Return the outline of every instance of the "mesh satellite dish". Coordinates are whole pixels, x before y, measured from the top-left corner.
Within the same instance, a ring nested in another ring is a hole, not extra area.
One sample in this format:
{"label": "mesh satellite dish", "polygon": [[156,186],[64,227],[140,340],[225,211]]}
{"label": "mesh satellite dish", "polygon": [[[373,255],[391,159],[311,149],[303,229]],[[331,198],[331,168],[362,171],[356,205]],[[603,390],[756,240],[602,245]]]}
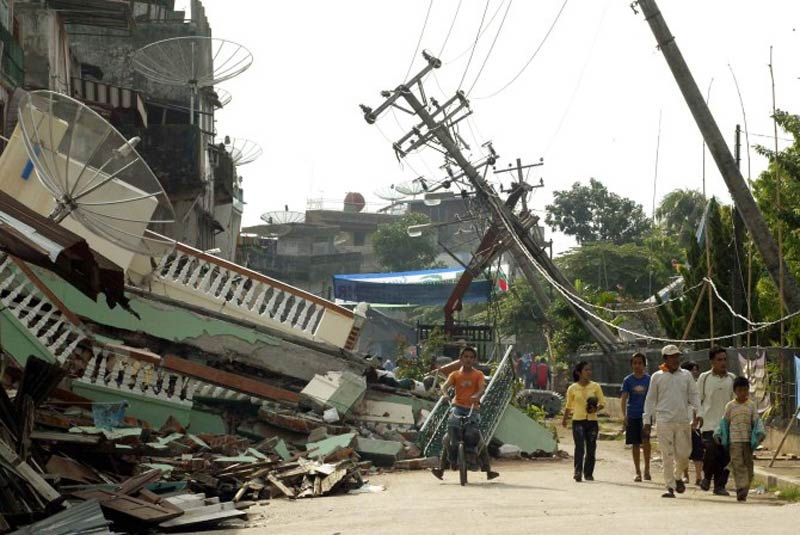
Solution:
{"label": "mesh satellite dish", "polygon": [[393,186],[396,191],[402,194],[411,196],[415,196],[423,192],[424,190],[422,183],[417,180],[396,184]]}
{"label": "mesh satellite dish", "polygon": [[44,90],[31,92],[21,98],[19,106],[19,121],[26,150],[38,177],[56,202],[50,218],[59,222],[70,216],[92,232],[128,251],[156,256],[168,252],[175,242],[162,237],[145,236],[148,225],[175,223],[175,214],[165,191],[146,163],[134,148],[140,138],[126,139],[107,121],[86,105],[64,94]]}
{"label": "mesh satellite dish", "polygon": [[230,92],[220,87],[214,87],[210,88],[211,92],[216,95],[216,103],[219,108],[223,108],[229,104],[232,100],[232,96]]}
{"label": "mesh satellite dish", "polygon": [[278,225],[294,223],[305,223],[305,213],[285,210],[283,211],[272,211],[264,213],[260,217],[264,222],[270,225]]}
{"label": "mesh satellite dish", "polygon": [[373,192],[375,196],[383,200],[388,201],[395,202],[403,199],[407,196],[394,189],[394,186],[390,186],[384,187],[378,189]]}
{"label": "mesh satellite dish", "polygon": [[135,70],[151,80],[162,84],[185,86],[190,89],[190,124],[194,124],[194,102],[199,88],[213,86],[240,74],[250,67],[254,58],[249,50],[242,45],[222,39],[198,36],[189,36],[164,39],[142,47],[133,54],[132,63]]}
{"label": "mesh satellite dish", "polygon": [[250,140],[242,138],[231,138],[229,145],[227,136],[225,146],[231,157],[235,165],[240,166],[245,165],[254,161],[262,155],[263,151],[259,144]]}

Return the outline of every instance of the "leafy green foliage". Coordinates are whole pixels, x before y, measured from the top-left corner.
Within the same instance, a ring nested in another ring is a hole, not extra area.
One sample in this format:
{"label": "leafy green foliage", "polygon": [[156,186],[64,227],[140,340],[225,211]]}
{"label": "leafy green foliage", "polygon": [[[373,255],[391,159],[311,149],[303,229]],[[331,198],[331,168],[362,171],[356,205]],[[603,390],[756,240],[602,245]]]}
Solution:
{"label": "leafy green foliage", "polygon": [[655,213],[657,222],[666,234],[673,236],[684,250],[689,248],[695,239],[695,234],[700,223],[706,203],[701,192],[689,189],[675,189],[663,197]]}
{"label": "leafy green foliage", "polygon": [[637,299],[645,299],[668,283],[670,277],[676,275],[672,265],[672,260],[681,256],[675,241],[665,234],[652,230],[642,244],[627,243],[619,245],[609,242],[588,243],[572,249],[558,258],[557,262],[566,276],[571,280],[578,279],[592,282],[595,287],[608,291],[617,291],[622,295]]}
{"label": "leafy green foliage", "polygon": [[434,267],[438,249],[432,236],[427,234],[414,238],[408,236],[407,231],[408,226],[430,223],[430,218],[426,214],[410,213],[393,223],[379,225],[373,239],[373,247],[379,263],[389,271],[404,271],[424,269]]}
{"label": "leafy green foliage", "polygon": [[544,410],[540,407],[536,405],[530,404],[525,409],[525,414],[531,419],[539,423],[544,423],[546,419],[546,414]]}
{"label": "leafy green foliage", "polygon": [[[778,111],[775,116],[779,126],[795,139],[793,144],[776,154],[773,150],[760,146],[755,149],[770,160],[768,168],[753,183],[753,194],[766,221],[777,237],[777,228],[782,227],[783,241],[783,258],[788,270],[796,279],[800,279],[800,117],[783,111]],[[762,268],[755,272],[754,281],[757,290],[758,310],[765,321],[776,320],[787,313],[781,314],[777,290],[771,278]],[[800,344],[800,319],[796,318],[787,322],[787,331],[786,342],[792,346]],[[761,334],[761,343],[779,343],[779,326],[775,327]],[[781,202],[779,207],[776,201],[776,170],[781,178]]]}
{"label": "leafy green foliage", "polygon": [[436,357],[442,354],[446,339],[444,332],[438,327],[432,331],[427,339],[421,345],[421,349],[415,358],[407,358],[404,351],[396,358],[397,366],[395,373],[396,377],[400,379],[407,378],[422,381],[430,372]]}
{"label": "leafy green foliage", "polygon": [[575,181],[570,190],[553,191],[554,202],[546,206],[547,212],[545,220],[550,227],[575,237],[579,243],[598,241],[611,241],[617,244],[640,242],[651,225],[651,221],[645,214],[641,205],[632,200],[610,192],[600,181],[592,178],[588,186]]}

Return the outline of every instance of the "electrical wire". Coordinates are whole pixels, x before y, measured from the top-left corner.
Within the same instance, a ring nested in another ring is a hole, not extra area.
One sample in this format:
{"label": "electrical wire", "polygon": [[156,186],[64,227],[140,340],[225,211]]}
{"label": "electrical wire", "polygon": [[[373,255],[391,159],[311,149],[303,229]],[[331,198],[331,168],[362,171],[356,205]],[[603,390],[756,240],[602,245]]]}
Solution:
{"label": "electrical wire", "polygon": [[481,19],[479,27],[473,45],[471,49],[470,55],[465,68],[460,82],[457,89],[461,89],[465,79],[476,49],[478,41],[482,33],[481,30],[482,30],[486,14],[489,6],[490,0],[487,0],[485,6]]}
{"label": "electrical wire", "polygon": [[[501,1],[497,8],[491,16],[489,21],[484,28],[480,33],[478,37],[481,38],[491,25],[496,17],[499,13],[505,1]],[[445,61],[443,59],[443,65],[447,65],[453,63],[458,60],[466,54],[473,48],[471,44],[456,56],[449,60]]]}
{"label": "electrical wire", "polygon": [[473,97],[479,100],[491,98],[502,92],[510,86],[522,75],[538,54],[549,37],[560,18],[569,0],[564,0],[562,5],[544,36],[535,50],[525,63],[520,71],[505,84],[493,93],[480,97]]}
{"label": "electrical wire", "polygon": [[685,340],[654,336],[631,330],[615,324],[603,318],[584,307],[582,299],[575,299],[571,293],[563,288],[561,284],[554,280],[548,272],[541,267],[521,241],[514,231],[513,226],[501,212],[498,218],[516,244],[533,266],[547,282],[557,290],[564,298],[593,319],[609,327],[638,338],[669,343],[702,343],[731,338],[747,334],[754,331],[759,331],[800,315],[800,310],[796,311],[781,318],[761,325],[754,329],[711,338]]}
{"label": "electrical wire", "polygon": [[605,19],[610,3],[608,0],[600,18],[595,33],[583,64],[578,78],[567,105],[559,121],[558,125],[545,150],[545,155],[547,154],[555,141],[563,126],[568,115],[572,108],[576,96],[580,87],[588,65],[591,59]]}
{"label": "electrical wire", "polygon": [[447,33],[438,55],[438,58],[441,58],[448,42],[455,24],[459,12],[462,4],[463,0],[459,0],[457,6]]}
{"label": "electrical wire", "polygon": [[403,80],[404,82],[408,79],[415,60],[419,51],[424,33],[428,23],[429,18],[433,3],[433,0],[430,0],[426,13],[423,24],[417,43],[416,47],[413,54],[406,74]]}
{"label": "electrical wire", "polygon": [[501,33],[508,14],[514,0],[508,0],[507,6],[499,25],[498,29],[495,35],[485,58],[472,84],[466,94],[469,96],[477,83],[487,64],[489,59]]}

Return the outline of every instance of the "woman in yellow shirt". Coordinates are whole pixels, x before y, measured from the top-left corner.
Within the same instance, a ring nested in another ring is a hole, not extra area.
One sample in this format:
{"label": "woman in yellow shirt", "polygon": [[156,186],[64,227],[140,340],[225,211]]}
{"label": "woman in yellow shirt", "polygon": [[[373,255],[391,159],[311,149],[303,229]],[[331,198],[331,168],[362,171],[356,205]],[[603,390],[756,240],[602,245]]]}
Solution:
{"label": "woman in yellow shirt", "polygon": [[588,481],[594,481],[593,472],[595,464],[596,447],[598,432],[597,412],[604,407],[605,399],[601,388],[598,383],[591,381],[592,374],[591,365],[585,361],[579,361],[573,371],[574,383],[567,389],[567,402],[562,421],[562,426],[567,427],[567,419],[572,415],[572,427],[574,443],[574,478],[577,483],[584,478]]}

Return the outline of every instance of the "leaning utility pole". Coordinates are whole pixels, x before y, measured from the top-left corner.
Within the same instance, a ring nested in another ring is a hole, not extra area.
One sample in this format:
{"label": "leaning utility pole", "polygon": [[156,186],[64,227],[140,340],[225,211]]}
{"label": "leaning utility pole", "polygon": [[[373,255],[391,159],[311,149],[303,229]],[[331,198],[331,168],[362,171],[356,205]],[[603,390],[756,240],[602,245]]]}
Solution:
{"label": "leaning utility pole", "polygon": [[783,265],[777,245],[729,150],[721,133],[693,78],[689,69],[657,5],[655,0],[639,0],[630,5],[635,9],[636,4],[640,7],[656,39],[657,44],[664,56],[725,182],[737,209],[741,214],[747,228],[777,288],[783,288],[783,298],[791,312],[800,310],[800,290],[794,277]]}
{"label": "leaning utility pole", "polygon": [[[522,257],[531,258],[549,274],[560,286],[573,295],[577,295],[577,291],[558,269],[518,218],[500,199],[494,190],[461,151],[451,128],[472,113],[465,95],[460,89],[454,96],[442,105],[432,99],[429,105],[421,81],[431,70],[441,67],[441,61],[427,53],[422,53],[428,64],[408,82],[399,86],[395,90],[381,93],[386,99],[375,111],[365,105],[361,106],[366,122],[372,125],[381,113],[393,106],[407,113],[411,112],[396,104],[397,99],[403,98],[415,115],[423,122],[415,127],[393,146],[398,156],[404,156],[410,151],[423,146],[430,146],[444,153],[448,159],[459,167],[476,192],[476,197],[488,210],[497,228],[513,232],[507,245]],[[605,353],[613,351],[618,343],[616,336],[602,323],[595,324],[586,312],[567,299],[568,304],[583,327],[593,336]],[[424,103],[419,100],[412,90],[416,84]],[[534,270],[523,271],[528,276],[535,276]],[[409,142],[409,147],[403,148],[405,142]]]}

